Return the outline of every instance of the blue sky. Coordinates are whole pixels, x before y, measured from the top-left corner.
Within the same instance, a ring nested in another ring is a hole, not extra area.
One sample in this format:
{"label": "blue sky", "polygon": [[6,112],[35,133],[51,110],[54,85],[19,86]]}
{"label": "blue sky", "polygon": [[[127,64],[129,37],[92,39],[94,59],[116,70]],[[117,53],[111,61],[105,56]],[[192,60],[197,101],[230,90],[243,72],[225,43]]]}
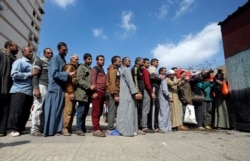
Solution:
{"label": "blue sky", "polygon": [[77,53],[80,57],[80,62],[83,62],[82,57],[85,52],[92,53],[93,59],[92,65],[95,65],[95,57],[100,54],[105,55],[105,70],[111,62],[111,57],[115,55],[125,56],[129,56],[134,64],[134,59],[139,56],[149,58],[158,58],[161,66],[169,68],[174,66],[187,68],[188,67],[196,68],[209,67],[213,67],[224,64],[224,53],[222,44],[221,31],[218,22],[223,21],[239,7],[245,4],[248,0],[46,0],[44,9],[45,13],[43,17],[38,50],[41,57],[42,51],[45,47],[51,47],[55,54],[57,54],[56,46],[58,42],[63,41],[67,43],[69,51],[66,60],[69,61],[70,54]]}

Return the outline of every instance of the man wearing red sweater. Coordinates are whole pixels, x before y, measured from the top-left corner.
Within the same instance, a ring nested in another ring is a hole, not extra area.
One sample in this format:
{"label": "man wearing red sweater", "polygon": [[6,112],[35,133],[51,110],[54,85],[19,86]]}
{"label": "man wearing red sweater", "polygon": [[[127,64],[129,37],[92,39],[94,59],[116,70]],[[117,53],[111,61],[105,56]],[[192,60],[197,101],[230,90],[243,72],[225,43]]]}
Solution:
{"label": "man wearing red sweater", "polygon": [[95,86],[95,87],[92,92],[92,112],[91,117],[92,115],[93,132],[93,136],[101,137],[105,137],[107,135],[101,131],[100,128],[100,123],[99,123],[102,112],[105,99],[106,83],[106,76],[103,68],[104,62],[105,60],[103,55],[99,55],[96,57],[97,65],[91,69],[91,82],[90,80],[91,85]]}

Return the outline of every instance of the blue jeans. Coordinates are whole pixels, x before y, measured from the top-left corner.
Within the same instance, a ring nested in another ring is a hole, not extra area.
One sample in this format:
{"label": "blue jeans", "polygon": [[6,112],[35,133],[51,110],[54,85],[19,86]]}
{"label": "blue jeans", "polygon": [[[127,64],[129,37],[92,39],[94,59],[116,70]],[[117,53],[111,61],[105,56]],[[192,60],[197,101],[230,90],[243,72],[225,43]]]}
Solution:
{"label": "blue jeans", "polygon": [[88,102],[78,101],[78,105],[76,111],[76,129],[79,130],[86,131],[85,123],[87,115],[88,115],[89,107],[90,103]]}

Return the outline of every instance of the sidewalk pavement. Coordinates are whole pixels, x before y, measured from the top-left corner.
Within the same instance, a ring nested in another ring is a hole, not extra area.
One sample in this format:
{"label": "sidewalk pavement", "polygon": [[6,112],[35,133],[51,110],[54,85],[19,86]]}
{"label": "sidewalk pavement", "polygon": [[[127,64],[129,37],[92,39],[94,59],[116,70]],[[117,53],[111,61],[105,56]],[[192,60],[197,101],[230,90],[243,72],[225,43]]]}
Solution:
{"label": "sidewalk pavement", "polygon": [[[74,134],[71,136],[35,137],[28,134],[21,135],[20,137],[14,137],[8,136],[4,137],[0,137],[0,161],[246,161],[250,160],[250,133],[227,130],[213,130],[209,131],[182,131],[170,132],[165,134],[155,133],[156,134],[139,135],[134,137],[108,136],[105,138],[94,137],[91,132],[84,136],[78,136]],[[87,125],[91,125],[90,116],[87,119]],[[27,126],[29,129],[30,125],[30,121],[28,121]],[[101,125],[107,125],[102,121]]]}

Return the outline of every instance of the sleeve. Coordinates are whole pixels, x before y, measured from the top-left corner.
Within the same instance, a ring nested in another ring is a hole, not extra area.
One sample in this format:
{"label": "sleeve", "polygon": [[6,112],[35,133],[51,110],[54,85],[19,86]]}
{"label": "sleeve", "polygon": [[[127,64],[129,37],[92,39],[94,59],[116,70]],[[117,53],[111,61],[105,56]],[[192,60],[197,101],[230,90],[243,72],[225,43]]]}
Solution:
{"label": "sleeve", "polygon": [[131,72],[130,73],[128,69],[126,69],[125,68],[124,73],[125,80],[129,89],[131,93],[131,94],[135,94],[140,90],[136,90],[138,89],[136,88],[134,83],[133,80]]}
{"label": "sleeve", "polygon": [[166,100],[169,100],[169,93],[166,80],[163,80],[161,84],[162,86],[162,91],[163,95]]}
{"label": "sleeve", "polygon": [[145,85],[147,91],[151,93],[153,92],[153,91],[150,81],[150,75],[148,71],[146,70],[148,69],[143,69],[142,74],[143,72],[143,78]]}
{"label": "sleeve", "polygon": [[132,74],[135,86],[138,91],[139,91],[139,86],[137,76],[138,72],[138,68],[135,66],[132,71]]}
{"label": "sleeve", "polygon": [[32,76],[31,70],[30,72],[22,72],[22,62],[20,61],[15,61],[12,66],[11,75],[11,77],[18,80],[18,79],[20,80],[24,80]]}
{"label": "sleeve", "polygon": [[90,73],[85,71],[84,67],[81,65],[80,65],[77,70],[77,80],[78,84],[81,88],[88,89],[90,88],[90,84],[87,80],[86,82],[86,77],[88,77]]}
{"label": "sleeve", "polygon": [[61,65],[59,61],[58,62],[57,57],[55,57],[55,59],[50,60],[50,64],[49,62],[50,65],[49,70],[53,71],[52,72],[52,75],[53,79],[57,81],[61,81],[66,82],[68,79],[68,73],[66,72],[62,72],[62,67],[60,70]]}
{"label": "sleeve", "polygon": [[[66,91],[69,93],[73,93],[74,91],[74,86],[76,82],[76,77],[72,76],[74,77],[68,79],[68,81],[66,85]],[[74,69],[74,67],[72,65],[68,64],[64,67],[64,71],[68,73],[73,71]]]}
{"label": "sleeve", "polygon": [[111,94],[117,94],[115,95],[119,94],[119,90],[117,86],[116,88],[116,78],[117,72],[114,68],[110,68],[112,69],[109,69],[108,75],[110,83]]}
{"label": "sleeve", "polygon": [[92,68],[91,71],[91,76],[90,81],[91,85],[96,85],[97,74],[97,70],[94,68]]}
{"label": "sleeve", "polygon": [[[32,83],[33,89],[39,89],[39,79],[41,74],[40,72],[40,74],[36,75],[35,74],[32,78]],[[40,71],[41,72],[42,70],[42,65],[41,61],[38,61],[40,60],[36,58],[34,61],[35,61],[34,64],[34,69],[36,69]]]}

